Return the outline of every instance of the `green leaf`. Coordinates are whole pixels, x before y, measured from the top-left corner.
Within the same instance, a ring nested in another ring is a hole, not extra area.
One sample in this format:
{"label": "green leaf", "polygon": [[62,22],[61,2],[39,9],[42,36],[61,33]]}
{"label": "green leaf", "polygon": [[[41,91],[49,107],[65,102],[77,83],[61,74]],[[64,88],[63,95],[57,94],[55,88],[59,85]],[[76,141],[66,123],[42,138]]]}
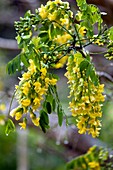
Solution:
{"label": "green leaf", "polygon": [[49,39],[49,36],[47,31],[42,31],[44,32],[40,32],[39,37],[41,38],[41,42],[42,40],[45,44]]}
{"label": "green leaf", "polygon": [[52,94],[48,94],[46,97],[46,101],[52,103],[53,99],[53,95]]}
{"label": "green leaf", "polygon": [[113,28],[112,26],[109,30],[109,36],[110,40],[112,40],[113,42]]}
{"label": "green leaf", "polygon": [[64,112],[61,106],[59,105],[58,104],[57,109],[58,121],[59,126],[61,126],[63,121],[63,116]]}
{"label": "green leaf", "polygon": [[46,31],[41,31],[39,35],[39,37],[43,38],[47,36],[48,34],[48,32]]}
{"label": "green leaf", "polygon": [[25,40],[30,38],[32,36],[29,34],[27,35],[20,36],[23,37],[21,38]]}
{"label": "green leaf", "polygon": [[8,119],[6,123],[6,127],[5,132],[6,135],[10,135],[8,134],[15,131],[15,126],[12,120],[10,119]]}
{"label": "green leaf", "polygon": [[51,114],[52,110],[51,103],[50,102],[46,102],[46,107],[48,115],[49,114]]}
{"label": "green leaf", "polygon": [[21,60],[26,67],[30,66],[29,65],[28,61],[25,55],[21,53]]}
{"label": "green leaf", "polygon": [[86,69],[87,69],[87,68],[89,64],[89,62],[88,61],[84,59],[80,64],[80,70],[81,72]]}
{"label": "green leaf", "polygon": [[77,5],[81,10],[85,10],[87,6],[86,1],[87,0],[76,0],[77,4]]}
{"label": "green leaf", "polygon": [[88,66],[86,70],[86,77],[88,78],[93,70],[92,70],[91,66],[92,68],[91,64],[88,64]]}
{"label": "green leaf", "polygon": [[54,100],[53,98],[52,104],[52,108],[53,112],[55,112],[56,104],[55,98]]}
{"label": "green leaf", "polygon": [[29,17],[27,18],[29,18],[31,14],[31,11],[29,9],[24,15],[25,18]]}
{"label": "green leaf", "polygon": [[45,133],[47,131],[45,130],[49,128],[49,121],[48,114],[43,110],[41,110],[40,113],[40,121],[39,119],[40,127],[41,127],[43,132]]}
{"label": "green leaf", "polygon": [[21,36],[19,35],[17,35],[16,39],[18,44],[20,44],[21,40]]}
{"label": "green leaf", "polygon": [[16,71],[20,71],[21,69],[21,64],[20,66],[21,61],[20,57],[21,55],[20,54],[18,55],[12,60],[8,63],[6,69],[7,73],[11,75],[12,73],[13,75]]}
{"label": "green leaf", "polygon": [[48,32],[49,38],[51,41],[54,36],[54,28],[53,24],[50,24],[49,27]]}

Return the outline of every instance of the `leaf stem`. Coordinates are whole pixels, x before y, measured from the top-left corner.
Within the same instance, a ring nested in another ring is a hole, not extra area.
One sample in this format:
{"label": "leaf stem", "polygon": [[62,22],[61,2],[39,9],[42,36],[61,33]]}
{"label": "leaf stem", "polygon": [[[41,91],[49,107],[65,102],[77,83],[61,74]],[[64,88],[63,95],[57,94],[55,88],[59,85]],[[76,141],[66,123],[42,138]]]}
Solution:
{"label": "leaf stem", "polygon": [[15,90],[11,99],[10,105],[9,106],[8,117],[9,117],[11,109],[11,108],[13,101],[16,91]]}

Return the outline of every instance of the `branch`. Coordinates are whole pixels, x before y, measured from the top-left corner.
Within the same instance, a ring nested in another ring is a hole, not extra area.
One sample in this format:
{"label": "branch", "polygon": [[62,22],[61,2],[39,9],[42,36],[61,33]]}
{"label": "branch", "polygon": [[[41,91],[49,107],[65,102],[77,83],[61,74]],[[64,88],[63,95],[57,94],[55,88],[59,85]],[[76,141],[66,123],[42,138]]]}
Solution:
{"label": "branch", "polygon": [[10,39],[0,38],[0,49],[7,50],[19,50],[18,47],[16,40]]}
{"label": "branch", "polygon": [[113,82],[113,79],[111,75],[105,72],[101,71],[97,71],[97,74],[100,76],[102,76],[106,78],[112,82]]}

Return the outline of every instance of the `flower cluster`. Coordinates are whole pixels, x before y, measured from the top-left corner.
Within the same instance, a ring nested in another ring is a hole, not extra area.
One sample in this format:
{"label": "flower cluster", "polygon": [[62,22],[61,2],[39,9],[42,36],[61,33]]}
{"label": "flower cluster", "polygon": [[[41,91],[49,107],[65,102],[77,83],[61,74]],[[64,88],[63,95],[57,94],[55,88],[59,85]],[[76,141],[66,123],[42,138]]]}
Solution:
{"label": "flower cluster", "polygon": [[[40,15],[42,19],[47,19],[47,18],[51,21],[58,21],[58,23],[60,18],[60,24],[69,26],[69,20],[70,16],[72,19],[73,15],[72,11],[69,10],[69,3],[67,2],[63,2],[60,0],[56,0],[54,1],[48,1],[46,5],[45,6],[43,5],[42,4],[40,9],[39,7],[39,15]],[[68,10],[66,14],[65,11],[65,10]]]}
{"label": "flower cluster", "polygon": [[104,101],[104,97],[102,94],[104,85],[102,84],[101,86],[100,84],[96,85],[95,86],[91,79],[91,78],[86,76],[86,69],[84,69],[81,73],[80,68],[80,64],[84,59],[80,51],[69,57],[67,65],[67,71],[65,75],[68,79],[70,81],[68,81],[70,89],[70,96],[68,96],[72,98],[72,100],[69,104],[70,110],[71,108],[72,116],[73,116],[77,118],[77,126],[79,130],[79,133],[82,134],[87,132],[93,136],[94,137],[98,136],[101,125],[101,121],[99,119],[102,115],[101,106],[102,104],[100,103]]}
{"label": "flower cluster", "polygon": [[[57,25],[58,27],[58,24],[62,24],[61,25],[66,27],[68,29],[70,25],[70,21],[72,21],[69,19],[73,17],[73,12],[69,10],[69,3],[67,2],[63,2],[60,0],[57,0],[53,1],[48,1],[46,5],[45,6],[43,5],[42,4],[40,9],[39,7],[39,14],[43,20],[45,19],[49,19],[47,20],[55,22],[54,25],[55,26]],[[65,12],[66,11],[68,12]]]}
{"label": "flower cluster", "polygon": [[[22,117],[24,113],[30,113],[30,117],[32,121],[35,126],[39,126],[39,119],[34,112],[40,108],[41,104],[41,103],[44,99],[44,97],[47,93],[49,85],[56,85],[57,81],[58,80],[54,78],[49,76],[49,73],[47,73],[47,69],[45,67],[41,67],[40,70],[38,70],[33,60],[31,58],[29,61],[30,64],[28,68],[28,71],[24,73],[20,79],[19,85],[17,86],[16,87],[16,91],[15,95],[18,101],[19,105],[19,106],[11,111],[10,114],[13,118],[14,116],[16,120],[20,120]],[[27,120],[28,119],[24,118],[22,123],[19,123],[20,126],[25,129]]]}

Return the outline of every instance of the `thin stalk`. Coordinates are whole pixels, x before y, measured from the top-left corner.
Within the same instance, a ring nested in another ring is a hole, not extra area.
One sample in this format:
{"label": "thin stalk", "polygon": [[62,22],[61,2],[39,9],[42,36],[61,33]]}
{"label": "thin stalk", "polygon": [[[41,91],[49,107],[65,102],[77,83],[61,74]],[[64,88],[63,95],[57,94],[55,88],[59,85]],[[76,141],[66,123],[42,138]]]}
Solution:
{"label": "thin stalk", "polygon": [[78,38],[78,40],[80,44],[80,48],[82,49],[82,44],[77,30],[76,26],[75,24],[75,28],[76,34]]}
{"label": "thin stalk", "polygon": [[10,104],[8,113],[8,117],[9,117],[11,109],[11,108],[13,101],[16,91],[14,91],[13,96],[12,96]]}
{"label": "thin stalk", "polygon": [[51,53],[52,53],[61,47],[65,45],[70,44],[69,42],[62,44],[56,47]]}
{"label": "thin stalk", "polygon": [[88,52],[93,55],[103,54],[107,53],[107,51],[103,51],[105,52]]}

